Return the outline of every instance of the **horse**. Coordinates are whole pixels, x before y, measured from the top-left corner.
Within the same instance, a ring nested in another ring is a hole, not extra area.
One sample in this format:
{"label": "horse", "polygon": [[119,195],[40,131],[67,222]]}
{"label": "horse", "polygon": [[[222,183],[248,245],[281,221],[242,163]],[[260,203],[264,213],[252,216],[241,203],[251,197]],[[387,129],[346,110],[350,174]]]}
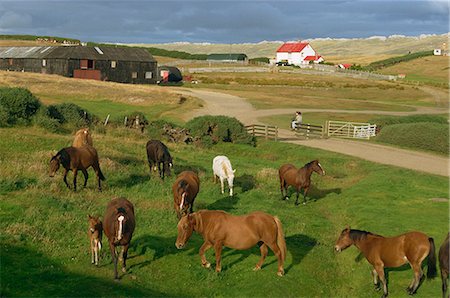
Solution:
{"label": "horse", "polygon": [[[150,170],[150,177],[152,173],[152,170],[156,171],[156,166],[158,167],[160,179],[164,179],[165,175],[170,176],[171,174],[171,168],[173,167],[172,158],[166,145],[158,140],[149,140],[146,145],[147,157]],[[160,167],[162,163],[162,168]]]}
{"label": "horse", "polygon": [[191,236],[194,230],[203,237],[204,242],[199,251],[203,268],[210,268],[211,264],[206,260],[205,253],[209,248],[214,247],[216,260],[216,272],[221,272],[221,257],[222,247],[224,246],[239,250],[244,250],[249,249],[257,244],[260,244],[261,257],[254,269],[254,271],[260,270],[268,252],[268,246],[273,251],[278,260],[278,270],[277,274],[280,276],[284,275],[283,265],[286,257],[286,245],[281,223],[278,218],[263,212],[257,211],[246,215],[238,216],[234,216],[219,210],[201,210],[182,217],[178,224],[178,236],[175,244],[178,249],[183,248]]}
{"label": "horse", "polygon": [[[104,232],[108,239],[113,262],[114,264],[114,279],[118,280],[117,263],[117,258],[122,261],[122,272],[126,273],[126,262],[128,250],[135,227],[135,222],[134,207],[131,202],[124,198],[115,198],[108,203],[104,216]],[[119,256],[117,256],[116,249],[117,246],[122,246],[122,250]]]}
{"label": "horse", "polygon": [[304,189],[303,204],[306,204],[306,196],[310,186],[311,182],[311,176],[313,172],[315,172],[323,176],[325,172],[322,167],[318,160],[314,160],[301,167],[303,168],[297,169],[293,164],[285,164],[280,167],[279,172],[280,187],[283,201],[285,199],[289,199],[287,192],[288,186],[290,185],[295,187],[297,195],[295,205],[298,205],[299,194],[302,187]]}
{"label": "horse", "polygon": [[199,191],[200,185],[200,180],[197,174],[191,171],[182,171],[178,176],[172,187],[173,194],[174,200],[174,207],[177,214],[178,219],[180,219],[182,215],[193,212],[193,204],[196,197]]}
{"label": "horse", "polygon": [[98,188],[101,192],[101,180],[106,180],[100,168],[98,155],[96,149],[90,145],[86,145],[78,148],[76,147],[69,147],[61,149],[56,155],[52,156],[50,163],[50,171],[49,176],[54,177],[60,166],[60,164],[65,168],[63,180],[68,188],[71,189],[67,181],[67,175],[70,169],[74,174],[73,181],[74,191],[76,191],[76,183],[78,170],[81,170],[84,176],[84,188],[87,185],[88,175],[87,169],[92,166],[96,174],[98,182]]}
{"label": "horse", "polygon": [[103,230],[102,223],[98,216],[94,217],[90,215],[88,215],[88,221],[89,225],[88,232],[88,236],[90,240],[91,262],[93,264],[95,263],[96,266],[98,266],[99,255],[98,254],[102,247],[102,234]]}
{"label": "horse", "polygon": [[448,233],[446,238],[440,248],[439,253],[439,257],[440,271],[442,283],[442,297],[444,298],[446,297],[448,280],[449,276],[449,259],[450,241],[449,236],[450,238],[450,233]]}
{"label": "horse", "polygon": [[79,129],[75,134],[75,137],[72,146],[75,147],[81,147],[85,145],[88,145],[93,146],[93,143],[92,138],[90,133],[89,128],[81,128],[83,129]]}
{"label": "horse", "polygon": [[229,196],[233,196],[233,186],[234,174],[236,170],[233,170],[229,159],[225,156],[216,156],[213,160],[213,167],[212,165],[214,182],[215,184],[217,181],[217,177],[219,177],[221,185],[221,193],[224,194],[224,179],[227,179],[229,187]]}
{"label": "horse", "polygon": [[374,268],[372,271],[373,280],[376,290],[380,290],[379,281],[382,283],[384,295],[382,297],[388,297],[388,290],[384,270],[385,267],[399,267],[407,263],[409,263],[414,272],[414,277],[407,289],[409,295],[415,294],[423,274],[421,266],[422,261],[428,256],[428,263],[427,278],[433,278],[436,274],[436,260],[434,239],[421,232],[410,232],[393,237],[385,237],[365,231],[351,229],[347,226],[341,233],[335,245],[335,249],[338,253],[354,244],[360,250],[367,260]]}

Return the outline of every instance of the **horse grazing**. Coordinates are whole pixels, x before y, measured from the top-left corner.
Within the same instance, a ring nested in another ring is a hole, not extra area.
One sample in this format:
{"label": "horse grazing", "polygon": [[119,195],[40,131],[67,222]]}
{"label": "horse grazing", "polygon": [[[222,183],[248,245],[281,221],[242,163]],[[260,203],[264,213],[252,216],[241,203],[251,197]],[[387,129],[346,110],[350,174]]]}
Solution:
{"label": "horse grazing", "polygon": [[229,159],[225,156],[216,156],[213,160],[213,165],[212,167],[213,171],[214,183],[216,183],[217,179],[217,177],[219,177],[221,185],[221,192],[223,195],[224,191],[224,180],[227,179],[229,187],[229,196],[233,196],[233,188],[234,174],[236,170],[233,170]]}
{"label": "horse grazing", "polygon": [[321,175],[325,175],[325,172],[322,167],[318,160],[314,160],[301,167],[303,168],[297,169],[293,164],[285,164],[280,167],[279,171],[280,187],[283,200],[284,199],[289,199],[287,194],[287,190],[289,185],[295,187],[297,195],[295,205],[298,205],[299,194],[301,189],[304,188],[303,204],[306,204],[306,196],[311,183],[311,176],[313,172],[315,172]]}
{"label": "horse grazing", "polygon": [[84,176],[84,187],[86,187],[88,176],[87,169],[92,166],[96,174],[98,182],[98,188],[101,192],[101,180],[106,180],[100,168],[98,155],[96,149],[90,145],[86,145],[78,148],[76,147],[69,147],[61,149],[56,155],[51,157],[50,164],[50,171],[49,176],[54,177],[61,164],[65,170],[63,179],[67,187],[71,189],[67,181],[67,175],[70,169],[73,173],[73,181],[74,191],[76,191],[76,183],[78,170],[81,170]]}
{"label": "horse grazing", "polygon": [[102,223],[99,217],[94,217],[90,215],[88,217],[89,228],[88,229],[88,236],[90,240],[91,262],[93,264],[95,263],[98,267],[99,254],[100,249],[101,251],[102,245],[102,234],[103,230]]}
{"label": "horse grazing", "polygon": [[439,253],[439,259],[440,269],[442,284],[442,297],[444,298],[446,297],[447,289],[449,274],[449,259],[450,241],[449,236],[450,238],[450,233],[448,233],[446,238],[440,248]]}
{"label": "horse grazing", "polygon": [[81,147],[85,145],[88,145],[93,146],[93,143],[92,138],[90,133],[89,128],[82,128],[76,132],[74,140],[72,146],[75,147]]}
{"label": "horse grazing", "polygon": [[[124,198],[115,198],[108,203],[104,216],[104,231],[109,241],[109,245],[114,265],[114,278],[118,279],[117,267],[118,257],[122,262],[122,272],[126,273],[126,264],[127,254],[130,243],[135,227],[135,222],[134,207],[131,202]],[[122,250],[119,256],[117,256],[116,247],[118,246],[122,246]]]}
{"label": "horse grazing", "polygon": [[[162,141],[156,140],[151,140],[146,143],[147,157],[148,161],[150,170],[150,174],[151,176],[152,170],[156,171],[156,165],[158,168],[160,179],[164,179],[165,175],[170,176],[171,174],[171,169],[173,165],[172,162],[172,158],[166,145],[161,142]],[[162,164],[162,169],[161,167]]]}
{"label": "horse grazing", "polygon": [[174,207],[177,214],[178,219],[180,219],[182,215],[193,212],[193,204],[196,197],[199,191],[200,185],[200,180],[197,174],[191,171],[182,171],[178,176],[172,187],[173,194],[174,200]]}
{"label": "horse grazing", "polygon": [[339,252],[354,244],[362,253],[374,268],[372,272],[373,280],[376,289],[379,290],[379,279],[383,285],[384,297],[388,296],[388,290],[384,270],[385,267],[400,267],[408,262],[414,271],[414,278],[406,290],[410,295],[415,294],[423,274],[421,266],[422,261],[428,256],[428,266],[427,277],[432,279],[436,274],[436,261],[434,240],[423,233],[419,232],[411,232],[393,237],[385,237],[368,232],[359,230],[354,230],[349,227],[343,230],[338,239],[335,246],[335,250]]}
{"label": "horse grazing", "polygon": [[247,215],[235,216],[229,214],[223,211],[203,210],[182,217],[178,224],[178,236],[175,244],[178,249],[182,249],[191,236],[194,230],[203,237],[204,242],[199,251],[201,262],[203,267],[208,268],[212,265],[206,260],[205,253],[209,248],[214,247],[216,260],[216,272],[221,272],[221,255],[222,247],[224,246],[240,250],[246,250],[258,244],[260,245],[261,257],[254,269],[255,271],[260,269],[268,253],[269,246],[278,259],[278,275],[282,276],[284,273],[283,265],[286,257],[286,245],[281,223],[278,218],[263,212],[257,211]]}

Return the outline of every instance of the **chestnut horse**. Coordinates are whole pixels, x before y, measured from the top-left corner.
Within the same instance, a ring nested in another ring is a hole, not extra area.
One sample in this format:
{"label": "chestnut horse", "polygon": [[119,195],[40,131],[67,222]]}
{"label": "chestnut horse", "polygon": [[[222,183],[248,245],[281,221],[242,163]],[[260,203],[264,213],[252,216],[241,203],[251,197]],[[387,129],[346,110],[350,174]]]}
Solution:
{"label": "chestnut horse", "polygon": [[[114,265],[114,278],[118,280],[117,264],[118,260],[116,259],[122,260],[122,272],[126,273],[126,264],[127,254],[130,243],[135,227],[135,222],[134,207],[131,202],[124,198],[115,198],[108,203],[104,217],[104,231],[109,241],[109,245]],[[117,256],[116,247],[118,246],[122,246],[122,250],[119,256]]]}
{"label": "chestnut horse", "polygon": [[286,254],[286,245],[281,223],[277,217],[259,211],[240,216],[233,216],[223,211],[203,210],[182,217],[178,224],[178,236],[175,244],[178,249],[184,247],[194,231],[200,234],[204,240],[199,252],[201,259],[202,266],[206,268],[210,268],[210,263],[206,260],[205,253],[209,248],[214,247],[216,260],[216,272],[221,272],[221,253],[223,245],[234,249],[243,250],[249,249],[257,244],[260,244],[261,257],[254,269],[255,271],[260,269],[268,253],[268,246],[273,251],[278,260],[278,275],[282,276],[284,272],[283,266]]}
{"label": "chestnut horse", "polygon": [[193,212],[193,204],[196,197],[199,191],[200,185],[200,180],[198,176],[195,172],[189,171],[182,171],[178,176],[172,187],[173,194],[174,200],[174,207],[177,214],[178,219],[180,219],[182,215]]}
{"label": "chestnut horse", "polygon": [[78,170],[81,170],[84,176],[84,187],[86,187],[88,176],[87,169],[92,166],[97,176],[99,192],[101,189],[101,180],[106,180],[100,169],[98,155],[96,149],[91,146],[87,145],[82,147],[69,147],[61,149],[56,155],[51,157],[50,164],[50,171],[49,176],[54,177],[60,166],[60,164],[65,168],[63,180],[68,188],[71,189],[67,181],[67,175],[70,169],[73,173],[73,181],[74,191],[76,191],[76,183]]}
{"label": "chestnut horse", "polygon": [[450,238],[449,240],[450,233],[448,233],[446,238],[440,248],[439,253],[439,259],[440,269],[442,284],[442,297],[444,298],[446,297],[448,280],[449,276],[449,258],[450,242]]}
{"label": "chestnut horse", "polygon": [[306,164],[302,168],[298,169],[292,164],[285,164],[281,166],[279,170],[280,188],[283,199],[289,199],[287,194],[287,190],[289,185],[293,186],[296,190],[297,195],[295,205],[298,205],[299,194],[302,187],[304,190],[303,204],[306,204],[306,196],[311,183],[311,176],[313,172],[315,172],[321,175],[325,175],[325,172],[317,159]]}
{"label": "chestnut horse", "polygon": [[82,128],[76,132],[74,140],[72,146],[75,147],[83,147],[81,146],[88,145],[93,146],[93,143],[91,135],[89,131],[89,128]]}
{"label": "chestnut horse", "polygon": [[422,261],[428,256],[428,265],[427,277],[432,279],[436,274],[436,261],[434,240],[423,233],[419,232],[410,232],[394,237],[385,237],[365,231],[351,229],[348,227],[343,230],[338,239],[335,246],[335,250],[339,252],[354,244],[362,253],[374,268],[372,272],[374,284],[377,290],[379,290],[379,279],[383,285],[384,297],[388,296],[388,290],[384,270],[385,267],[400,267],[408,262],[414,271],[414,278],[406,291],[411,295],[415,293],[418,287],[423,274],[421,266]]}
{"label": "chestnut horse", "polygon": [[103,233],[102,223],[98,216],[96,217],[89,215],[88,218],[89,227],[88,230],[88,236],[90,240],[91,262],[93,264],[95,263],[98,267],[99,253],[100,249],[101,251],[102,245],[102,231]]}

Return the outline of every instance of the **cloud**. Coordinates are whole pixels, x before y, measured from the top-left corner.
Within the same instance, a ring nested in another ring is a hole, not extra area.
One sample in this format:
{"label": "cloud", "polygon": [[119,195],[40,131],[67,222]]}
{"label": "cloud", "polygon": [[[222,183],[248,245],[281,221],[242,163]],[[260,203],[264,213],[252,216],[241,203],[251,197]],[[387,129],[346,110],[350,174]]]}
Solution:
{"label": "cloud", "polygon": [[1,30],[13,29],[18,28],[29,28],[32,23],[32,18],[30,15],[17,13],[13,11],[5,11],[7,12],[3,12],[0,16],[0,26]]}

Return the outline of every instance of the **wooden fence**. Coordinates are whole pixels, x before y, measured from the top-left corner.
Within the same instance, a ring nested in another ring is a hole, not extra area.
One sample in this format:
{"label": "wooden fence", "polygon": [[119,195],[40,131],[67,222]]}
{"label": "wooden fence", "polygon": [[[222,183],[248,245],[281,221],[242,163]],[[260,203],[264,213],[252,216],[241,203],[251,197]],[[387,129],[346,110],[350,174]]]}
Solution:
{"label": "wooden fence", "polygon": [[327,121],[327,136],[330,137],[346,138],[369,139],[374,136],[375,136],[376,132],[376,125],[371,124],[367,123],[347,122],[339,121]]}
{"label": "wooden fence", "polygon": [[256,137],[263,137],[266,139],[274,139],[276,142],[278,139],[278,127],[276,126],[272,126],[255,124],[251,124],[246,126],[245,127],[248,133],[249,133]]}
{"label": "wooden fence", "polygon": [[310,139],[313,138],[323,138],[324,136],[324,131],[323,126],[317,125],[306,124],[302,124],[300,127],[296,128],[295,135],[300,138]]}

